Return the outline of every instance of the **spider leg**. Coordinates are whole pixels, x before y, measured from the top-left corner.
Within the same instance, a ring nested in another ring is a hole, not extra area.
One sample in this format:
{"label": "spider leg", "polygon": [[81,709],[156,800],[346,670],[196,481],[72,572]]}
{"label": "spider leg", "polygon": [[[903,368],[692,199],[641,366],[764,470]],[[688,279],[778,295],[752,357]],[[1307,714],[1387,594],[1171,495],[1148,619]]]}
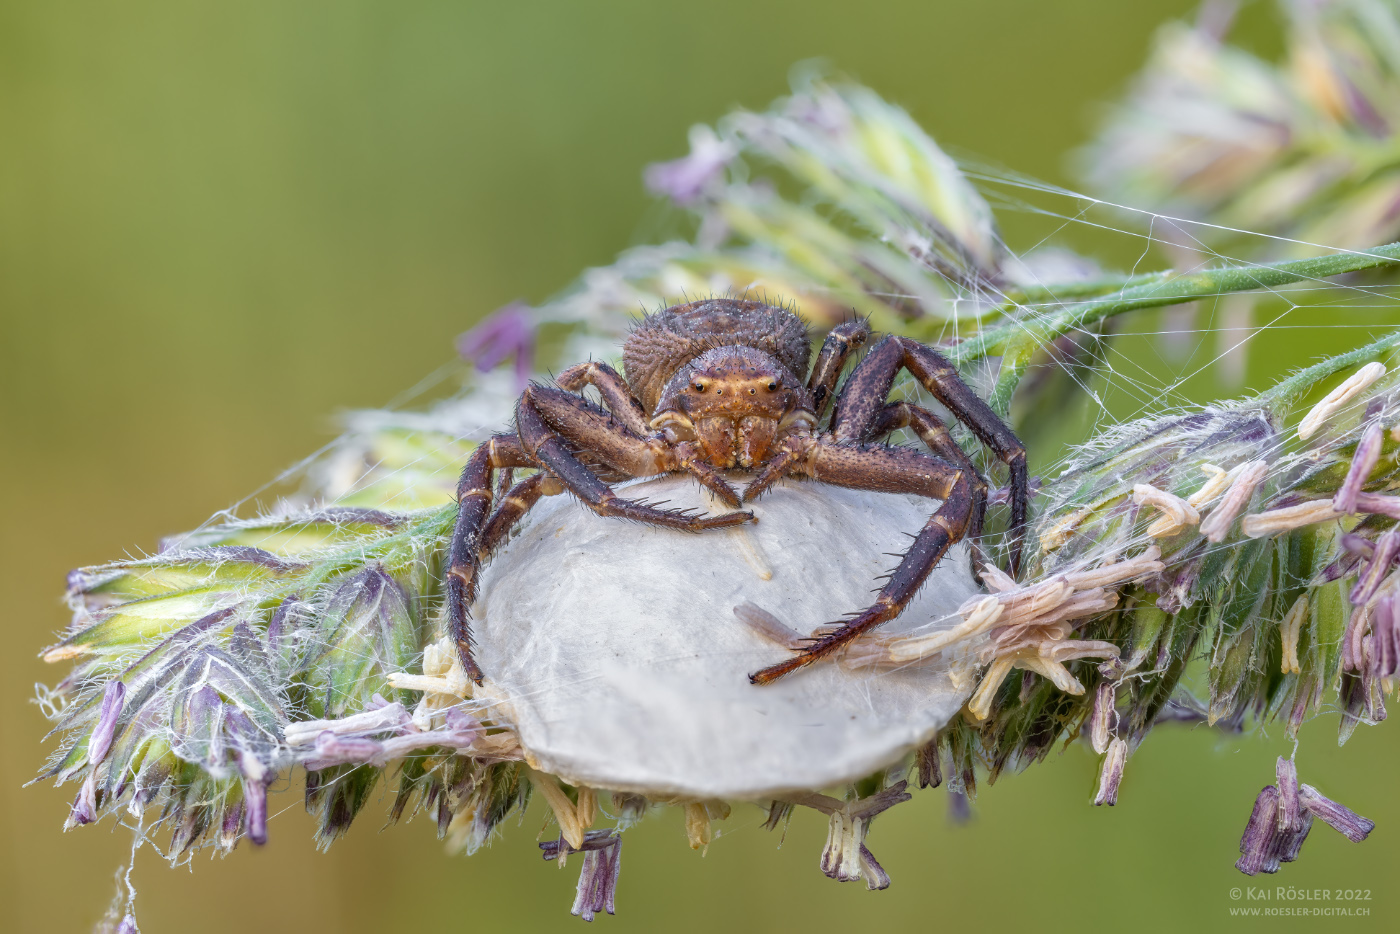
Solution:
{"label": "spider leg", "polygon": [[812,394],[814,414],[820,419],[835,394],[835,386],[851,353],[861,347],[870,336],[871,330],[868,322],[862,318],[842,323],[829,332],[813,365],[807,387]]}
{"label": "spider leg", "polygon": [[1026,452],[1020,441],[991,408],[966,385],[950,362],[930,348],[909,338],[890,336],[878,343],[860,363],[845,384],[831,422],[833,436],[839,441],[859,441],[866,438],[883,410],[895,376],[900,369],[906,369],[1009,467],[1011,480],[1011,547],[1009,561],[1013,576],[1018,572],[1024,538],[1028,492]]}
{"label": "spider leg", "polygon": [[569,367],[557,376],[555,382],[562,388],[571,392],[580,392],[588,384],[597,388],[606,406],[625,427],[638,437],[646,437],[650,432],[644,408],[631,392],[623,377],[606,364],[594,360]]}
{"label": "spider leg", "polygon": [[503,501],[509,490],[513,489],[514,483],[514,468],[510,467],[505,467],[497,471],[495,492],[493,502],[499,503]]}
{"label": "spider leg", "polygon": [[[566,438],[611,466],[633,476],[648,476],[680,469],[664,442],[639,439],[609,421],[606,415],[570,393],[532,385],[522,396],[516,412],[517,432],[526,452],[544,466],[591,509],[601,516],[614,516],[686,531],[731,527],[755,519],[751,512],[732,512],[715,516],[700,516],[686,511],[666,510],[620,497],[577,458]],[[547,422],[543,411],[547,410],[552,417]]]}
{"label": "spider leg", "polygon": [[497,496],[498,506],[481,533],[477,547],[478,560],[484,563],[505,540],[511,531],[529,510],[544,496],[562,492],[562,485],[543,470],[516,484]]}
{"label": "spider leg", "polygon": [[689,442],[682,442],[675,445],[677,465],[688,472],[707,489],[728,506],[735,509],[742,505],[742,498],[724,478],[720,472],[703,460],[697,448]]}
{"label": "spider leg", "polygon": [[934,455],[966,472],[972,485],[973,505],[967,533],[975,551],[974,567],[980,567],[984,560],[978,540],[984,523],[989,487],[971,459],[955,442],[943,421],[926,408],[905,402],[887,403],[879,412],[864,441],[880,440],[893,431],[904,428],[911,428]]}
{"label": "spider leg", "polygon": [[755,477],[744,490],[742,496],[745,502],[753,501],[774,483],[791,473],[796,465],[806,454],[808,438],[790,438],[783,441],[778,452],[765,462]]}
{"label": "spider leg", "polygon": [[575,394],[544,386],[530,386],[526,393],[536,410],[551,428],[573,443],[576,450],[586,451],[617,471],[632,477],[650,476],[680,470],[687,471],[731,508],[740,507],[740,497],[716,470],[702,460],[697,449],[689,443],[671,444],[655,433],[635,434],[611,414]]}
{"label": "spider leg", "polygon": [[749,675],[752,683],[764,685],[836,651],[865,632],[899,615],[952,544],[964,537],[973,511],[972,487],[967,471],[934,457],[908,449],[839,444],[824,440],[809,441],[810,452],[803,462],[803,472],[820,481],[846,487],[887,492],[912,493],[942,500],[878,595],[874,603],[834,629],[819,636],[792,658]]}
{"label": "spider leg", "polygon": [[483,675],[472,657],[469,608],[474,599],[478,572],[480,567],[479,547],[483,525],[493,500],[491,487],[493,474],[496,470],[536,466],[514,435],[502,434],[493,437],[475,449],[464,468],[457,487],[458,512],[449,549],[447,570],[445,574],[449,636],[456,645],[466,674],[479,684]]}

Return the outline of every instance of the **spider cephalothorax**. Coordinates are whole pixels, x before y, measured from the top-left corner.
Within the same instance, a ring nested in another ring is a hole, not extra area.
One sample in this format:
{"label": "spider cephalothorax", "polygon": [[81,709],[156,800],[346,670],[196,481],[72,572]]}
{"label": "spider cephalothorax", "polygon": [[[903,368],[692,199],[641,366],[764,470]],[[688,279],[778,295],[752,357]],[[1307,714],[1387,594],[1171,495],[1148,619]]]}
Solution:
{"label": "spider cephalothorax", "polygon": [[[468,674],[479,682],[481,674],[472,657],[467,615],[480,566],[540,496],[570,490],[595,512],[695,532],[753,521],[753,513],[736,510],[785,475],[861,489],[919,494],[942,501],[871,606],[816,633],[801,652],[750,677],[764,684],[835,651],[864,632],[897,616],[954,541],[980,535],[987,486],[937,415],[920,406],[887,400],[896,374],[905,368],[1011,469],[1012,573],[1019,562],[1027,483],[1025,452],[1018,439],[935,350],[910,339],[890,335],[873,346],[836,395],[836,385],[850,354],[871,336],[865,321],[849,321],[830,331],[805,381],[811,345],[799,317],[786,309],[738,299],[712,299],[673,307],[643,319],[624,344],[625,379],[605,364],[589,361],[564,370],[553,386],[530,384],[517,403],[515,433],[495,435],[472,454],[458,484],[459,512],[449,556],[447,616]],[[622,499],[607,484],[614,480],[686,471],[736,511],[710,517]],[[914,431],[931,453],[877,443],[902,427]],[[731,486],[723,470],[754,471],[742,494]],[[581,394],[585,386],[594,385],[606,407],[595,405]],[[514,468],[532,468],[538,472],[511,486]],[[836,404],[824,430],[819,426],[834,397]]]}

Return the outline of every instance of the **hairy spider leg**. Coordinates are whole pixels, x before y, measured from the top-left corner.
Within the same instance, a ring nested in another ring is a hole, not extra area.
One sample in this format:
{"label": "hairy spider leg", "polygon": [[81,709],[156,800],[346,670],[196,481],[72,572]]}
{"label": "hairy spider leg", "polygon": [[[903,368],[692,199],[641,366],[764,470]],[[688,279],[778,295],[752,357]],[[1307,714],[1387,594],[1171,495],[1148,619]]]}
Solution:
{"label": "hairy spider leg", "polygon": [[498,434],[476,447],[464,468],[457,487],[458,510],[449,551],[446,575],[449,636],[455,644],[467,675],[479,684],[483,675],[472,657],[472,642],[469,623],[469,608],[474,599],[481,559],[479,555],[482,527],[493,501],[492,484],[493,471],[518,467],[536,467],[535,462],[526,452],[516,435]]}
{"label": "hairy spider leg", "polygon": [[881,440],[897,429],[910,428],[934,455],[966,471],[972,485],[973,508],[967,534],[977,552],[979,567],[982,559],[977,541],[981,534],[987,504],[988,488],[986,482],[969,456],[957,445],[943,421],[934,413],[923,407],[907,402],[887,403],[878,413],[872,426],[863,441]]}
{"label": "hairy spider leg", "polygon": [[935,457],[905,448],[836,443],[824,438],[807,440],[810,451],[799,469],[814,479],[834,485],[884,492],[914,493],[943,501],[916,537],[872,605],[830,631],[814,637],[806,647],[787,660],[749,675],[752,683],[762,685],[808,665],[842,647],[865,632],[898,616],[951,546],[965,535],[972,513],[972,485],[967,471]]}
{"label": "hairy spider leg", "polygon": [[514,468],[508,467],[497,469],[495,481],[495,492],[493,502],[498,503],[502,501],[509,491],[514,485]]}
{"label": "hairy spider leg", "polygon": [[499,504],[481,533],[477,547],[477,554],[480,561],[485,562],[504,541],[515,526],[542,496],[562,492],[562,486],[545,472],[541,471],[511,486],[506,492],[498,492],[497,500]]}
{"label": "hairy spider leg", "polygon": [[624,421],[616,417],[616,412],[601,409],[581,396],[549,387],[535,385],[525,392],[547,423],[581,449],[596,457],[609,467],[629,477],[641,477],[679,471],[687,471],[732,509],[740,506],[740,497],[717,470],[705,462],[696,446],[687,442],[672,444],[656,433],[644,430],[641,435],[628,429]]}
{"label": "hairy spider leg", "polygon": [[[481,565],[531,507],[556,484],[568,488],[596,512],[689,531],[728,527],[753,519],[752,513],[738,512],[715,516],[699,516],[677,510],[664,510],[618,497],[576,457],[560,436],[569,437],[582,449],[627,476],[645,476],[685,467],[688,449],[678,455],[658,440],[637,438],[605,411],[566,391],[531,385],[517,406],[517,435],[497,435],[479,447],[467,462],[458,485],[459,508],[449,555],[447,577],[449,633],[457,647],[468,676],[479,683],[483,676],[472,655],[469,614]],[[492,494],[493,473],[520,467],[544,468],[503,493]],[[737,504],[733,492],[716,473],[714,478]],[[556,427],[550,428],[539,408],[548,410]],[[498,501],[498,508],[487,522],[493,500]]]}
{"label": "hairy spider leg", "polygon": [[555,381],[562,388],[571,392],[580,392],[587,384],[597,388],[607,409],[630,431],[638,437],[646,437],[650,432],[645,410],[640,401],[635,398],[623,377],[607,364],[593,361],[569,367],[559,374]]}
{"label": "hairy spider leg", "polygon": [[620,497],[576,456],[573,450],[584,450],[597,457],[607,465],[632,476],[648,476],[679,470],[680,464],[665,457],[671,449],[658,439],[638,439],[608,415],[574,394],[533,384],[523,393],[516,410],[517,431],[525,450],[598,515],[624,518],[679,530],[697,532],[709,529],[730,527],[755,520],[751,512],[732,512],[714,516],[697,515],[689,511],[667,510]]}
{"label": "hairy spider leg", "polygon": [[780,442],[778,451],[765,462],[755,477],[744,489],[742,497],[745,502],[752,502],[775,482],[791,473],[797,464],[806,454],[808,449],[805,443],[809,438],[801,436],[793,436]]}
{"label": "hairy spider leg", "polygon": [[[505,484],[498,484],[495,501],[498,505],[478,534],[474,550],[477,561],[469,586],[463,591],[460,604],[464,621],[469,614],[469,607],[474,598],[476,574],[502,544],[528,511],[544,496],[557,494],[563,491],[563,485],[542,469],[520,482],[506,488]],[[502,480],[507,480],[512,473],[512,468],[503,468],[499,471]],[[480,682],[479,671],[476,680]]]}
{"label": "hairy spider leg", "polygon": [[807,386],[812,395],[814,413],[819,420],[834,397],[837,382],[848,361],[850,355],[864,344],[871,334],[871,329],[866,319],[857,319],[840,324],[827,334],[812,368]]}
{"label": "hairy spider leg", "polygon": [[859,441],[865,438],[886,404],[895,376],[900,369],[906,369],[1009,467],[1011,486],[1011,545],[1009,557],[1010,572],[1014,577],[1019,569],[1024,538],[1028,495],[1028,480],[1025,448],[1016,436],[996,414],[962,379],[953,365],[934,350],[909,338],[890,336],[878,343],[858,365],[842,389],[831,424],[832,433],[838,441]]}

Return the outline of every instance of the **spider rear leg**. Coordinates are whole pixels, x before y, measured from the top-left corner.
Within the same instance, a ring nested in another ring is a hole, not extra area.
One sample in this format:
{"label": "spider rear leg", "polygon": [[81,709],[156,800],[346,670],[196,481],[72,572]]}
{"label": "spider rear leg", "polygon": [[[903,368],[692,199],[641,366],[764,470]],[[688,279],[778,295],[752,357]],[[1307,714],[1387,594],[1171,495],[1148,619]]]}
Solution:
{"label": "spider rear leg", "polygon": [[963,380],[951,363],[931,348],[909,338],[890,336],[878,343],[860,363],[845,384],[832,419],[832,433],[839,441],[859,441],[866,438],[883,411],[895,376],[900,369],[906,369],[1009,467],[1011,485],[1011,541],[1009,564],[1013,577],[1019,569],[1024,538],[1028,495],[1028,478],[1025,448],[1013,432]]}
{"label": "spider rear leg", "polygon": [[448,635],[456,646],[465,671],[473,681],[480,683],[482,674],[473,657],[468,608],[474,600],[481,560],[479,556],[482,528],[493,501],[492,484],[493,474],[496,470],[536,466],[514,435],[500,434],[476,447],[464,468],[457,487],[458,510],[449,551],[446,575]]}
{"label": "spider rear leg", "polygon": [[[755,519],[750,512],[732,512],[714,516],[703,516],[684,511],[662,509],[620,497],[579,459],[564,438],[615,468],[633,476],[647,476],[675,470],[681,465],[664,456],[671,453],[608,423],[606,413],[587,411],[588,403],[565,392],[532,385],[522,397],[516,411],[517,432],[527,453],[549,469],[553,475],[598,515],[625,518],[684,531],[697,531],[735,526]],[[558,432],[544,419],[540,408],[548,408]]]}
{"label": "spider rear leg", "polygon": [[914,493],[943,501],[917,536],[871,606],[814,639],[795,656],[750,675],[751,683],[764,685],[836,651],[865,632],[899,615],[952,545],[965,536],[973,511],[972,485],[967,471],[934,457],[906,449],[836,444],[825,440],[810,442],[811,450],[802,470],[816,480],[846,487],[887,492]]}

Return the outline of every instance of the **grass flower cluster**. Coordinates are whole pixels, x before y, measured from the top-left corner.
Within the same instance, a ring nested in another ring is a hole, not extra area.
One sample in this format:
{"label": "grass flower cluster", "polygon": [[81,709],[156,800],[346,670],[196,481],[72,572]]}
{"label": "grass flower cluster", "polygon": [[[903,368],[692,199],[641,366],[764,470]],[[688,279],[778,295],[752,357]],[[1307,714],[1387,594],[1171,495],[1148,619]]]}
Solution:
{"label": "grass flower cluster", "polygon": [[1282,62],[1268,62],[1226,42],[1234,4],[1206,3],[1196,24],[1171,23],[1159,32],[1152,55],[1127,96],[1116,106],[1095,140],[1080,155],[1082,176],[1101,196],[1123,205],[1209,224],[1191,226],[1178,245],[1237,243],[1245,232],[1275,235],[1260,254],[1257,240],[1242,248],[1258,257],[1313,255],[1321,244],[1356,250],[1400,237],[1400,147],[1400,33],[1394,0],[1286,0],[1280,4],[1286,41]]}
{"label": "grass flower cluster", "polygon": [[[555,814],[561,837],[541,844],[544,859],[582,863],[574,914],[612,913],[625,829],[655,806],[683,807],[691,846],[704,847],[729,803],[577,785],[534,768],[510,721],[485,715],[443,631],[443,561],[455,514],[455,474],[478,442],[508,423],[519,382],[542,367],[546,332],[566,362],[615,354],[636,310],[695,294],[758,290],[790,300],[817,332],[859,313],[878,329],[934,342],[1007,413],[1032,365],[1120,314],[1400,265],[1400,244],[1191,271],[1054,281],[1003,245],[991,209],[952,161],[904,112],[865,88],[804,72],[790,98],[692,130],[689,156],[648,169],[647,184],[693,218],[694,239],[632,249],[541,307],[508,306],[462,339],[461,353],[481,365],[461,392],[421,412],[356,412],[342,438],[302,474],[302,485],[253,518],[220,517],[140,558],[72,572],[67,588],[73,621],[43,656],[72,670],[40,697],[60,743],[41,777],[76,786],[69,827],[123,811],[176,862],[200,847],[267,841],[269,795],[300,780],[323,845],[342,835],[386,785],[393,820],[424,812],[453,850],[473,852],[537,793]],[[1281,718],[1291,736],[1306,719],[1339,708],[1339,737],[1384,718],[1400,655],[1396,602],[1400,557],[1400,383],[1393,368],[1399,333],[1312,366],[1258,396],[1119,425],[1079,448],[1061,472],[1038,483],[1028,559],[1017,580],[996,569],[1002,516],[992,515],[979,594],[938,632],[868,637],[838,661],[873,678],[956,654],[974,663],[963,709],[920,749],[894,749],[887,767],[844,788],[801,788],[767,801],[770,827],[801,806],[831,821],[820,870],[881,889],[890,879],[864,843],[870,821],[920,788],[944,784],[959,797],[1080,737],[1103,759],[1097,804],[1115,804],[1130,757],[1158,724],[1188,719],[1237,728]],[[1166,33],[1138,96],[1153,106],[1193,94],[1229,123],[1273,113],[1248,145],[1223,129],[1186,172],[1185,128],[1166,123],[1162,139],[1111,129],[1093,152],[1104,178],[1128,194],[1146,190],[1263,228],[1358,247],[1395,232],[1379,222],[1352,226],[1362,241],[1329,233],[1395,181],[1381,164],[1355,161],[1400,118],[1400,89],[1335,48],[1386,51],[1360,18],[1372,5],[1342,4],[1295,54],[1296,84],[1191,30]],[[1269,872],[1296,856],[1315,818],[1360,841],[1371,825],[1300,780],[1288,759],[1248,816],[1239,869]],[[1257,213],[1281,185],[1297,193],[1286,220]],[[1352,199],[1324,195],[1358,173],[1370,173]],[[1251,160],[1234,159],[1225,146],[1250,145]],[[514,373],[491,367],[513,357]]]}

